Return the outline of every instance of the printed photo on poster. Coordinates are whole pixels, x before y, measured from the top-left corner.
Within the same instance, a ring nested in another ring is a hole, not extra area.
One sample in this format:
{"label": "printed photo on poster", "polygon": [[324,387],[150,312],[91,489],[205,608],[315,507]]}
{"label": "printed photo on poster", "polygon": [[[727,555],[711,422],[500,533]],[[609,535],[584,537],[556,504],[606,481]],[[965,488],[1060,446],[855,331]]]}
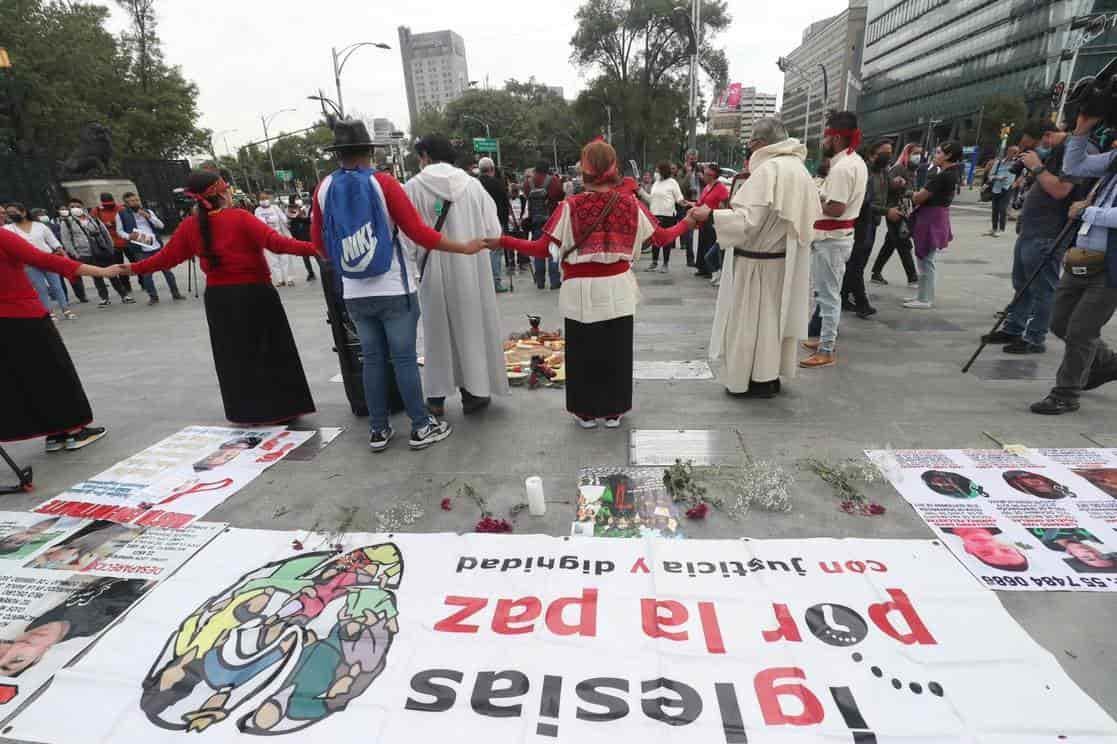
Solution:
{"label": "printed photo on poster", "polygon": [[579,472],[579,492],[572,534],[582,536],[607,537],[634,537],[653,536],[673,538],[684,537],[679,525],[679,510],[665,487],[662,468],[587,468]]}
{"label": "printed photo on poster", "polygon": [[18,512],[0,512],[0,560],[22,560],[33,555],[45,546],[83,524],[80,520],[63,517],[46,517],[32,513]]}

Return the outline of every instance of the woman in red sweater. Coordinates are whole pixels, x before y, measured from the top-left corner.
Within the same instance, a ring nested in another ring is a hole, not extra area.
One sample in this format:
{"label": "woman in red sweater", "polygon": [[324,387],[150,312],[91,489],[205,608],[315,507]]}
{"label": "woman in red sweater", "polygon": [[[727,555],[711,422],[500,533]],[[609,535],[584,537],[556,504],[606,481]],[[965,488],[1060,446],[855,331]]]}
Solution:
{"label": "woman in red sweater", "polygon": [[182,222],[164,249],[149,259],[130,264],[131,273],[146,274],[166,270],[197,255],[206,278],[205,306],[215,364],[227,419],[239,425],[279,424],[316,411],[284,309],[272,282],[264,251],[313,257],[317,254],[312,244],[279,235],[249,212],[234,208],[233,193],[218,173],[195,171],[187,179],[186,194],[196,201],[195,213]]}
{"label": "woman in red sweater", "polygon": [[[696,224],[689,216],[670,229],[662,228],[619,176],[615,148],[603,141],[594,141],[582,148],[581,165],[586,192],[566,198],[555,210],[538,240],[527,241],[504,236],[499,239],[499,246],[536,257],[548,257],[554,252],[561,261],[563,277],[560,293],[560,308],[565,318],[567,384],[566,389],[567,410],[575,416],[582,428],[593,428],[601,418],[609,428],[618,428],[622,416],[630,410],[632,402],[633,346],[634,313],[639,293],[631,268],[647,239],[659,247],[670,243]],[[486,240],[487,247],[496,248],[497,240]]]}
{"label": "woman in red sweater", "polygon": [[14,233],[0,229],[0,441],[24,440],[46,435],[46,451],[77,450],[104,436],[104,428],[87,426],[92,420],[91,408],[71,359],[57,330],[24,271],[27,265],[72,279],[76,276],[112,278],[123,274],[123,266],[99,267],[83,264],[63,256],[43,252]]}

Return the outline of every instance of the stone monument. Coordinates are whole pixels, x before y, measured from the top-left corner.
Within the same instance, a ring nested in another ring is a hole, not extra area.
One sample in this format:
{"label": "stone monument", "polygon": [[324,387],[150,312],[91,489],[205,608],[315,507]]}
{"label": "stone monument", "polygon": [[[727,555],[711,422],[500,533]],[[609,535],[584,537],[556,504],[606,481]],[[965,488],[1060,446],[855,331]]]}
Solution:
{"label": "stone monument", "polygon": [[110,130],[100,123],[94,122],[83,127],[79,135],[79,144],[69,158],[60,164],[61,185],[69,198],[80,198],[89,208],[99,204],[101,193],[111,193],[118,203],[122,201],[123,194],[127,192],[138,192],[135,183],[128,179],[115,176],[111,170],[113,148]]}

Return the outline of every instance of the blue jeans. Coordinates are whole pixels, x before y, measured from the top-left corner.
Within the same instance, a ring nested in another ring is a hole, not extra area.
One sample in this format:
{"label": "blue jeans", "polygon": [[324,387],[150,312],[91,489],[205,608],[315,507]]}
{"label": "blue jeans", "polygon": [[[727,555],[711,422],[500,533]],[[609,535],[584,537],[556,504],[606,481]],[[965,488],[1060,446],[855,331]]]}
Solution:
{"label": "blue jeans", "polygon": [[707,252],[705,256],[705,263],[707,268],[711,273],[721,271],[723,261],[720,247],[718,243],[714,243]]}
{"label": "blue jeans", "polygon": [[25,266],[25,270],[44,307],[50,312],[52,298],[61,311],[66,311],[68,304],[60,276],[55,273],[43,271],[37,268]]}
{"label": "blue jeans", "polygon": [[[159,251],[144,252],[140,247],[130,243],[126,248],[126,254],[131,262],[137,262],[155,256]],[[158,300],[158,294],[155,287],[153,275],[148,274],[138,276],[141,286],[151,299]],[[179,296],[179,291],[174,274],[168,270],[164,270],[162,274],[173,296]]]}
{"label": "blue jeans", "polygon": [[389,427],[388,392],[388,363],[392,365],[398,386],[414,431],[426,426],[430,418],[424,400],[416,350],[417,329],[420,313],[417,294],[405,295],[362,297],[345,300],[346,307],[355,325],[361,342],[363,383],[369,414],[370,432],[384,431]]}
{"label": "blue jeans", "polygon": [[[1031,344],[1042,344],[1050,327],[1056,288],[1059,280],[1061,256],[1053,255],[1045,261],[1037,277],[1022,295],[1005,322],[1004,329],[1006,333],[1022,337]],[[1018,292],[1040,265],[1046,253],[1050,250],[1053,239],[1047,238],[1019,236],[1015,244],[1013,270],[1013,286]]]}
{"label": "blue jeans", "polygon": [[[537,288],[543,289],[547,278],[549,277],[550,285],[552,289],[558,289],[561,285],[561,274],[559,264],[551,258],[544,259],[538,258],[532,258],[533,264],[534,276]],[[543,226],[531,228],[531,239],[536,240],[543,234]]]}
{"label": "blue jeans", "polygon": [[501,276],[502,268],[502,250],[490,250],[490,259],[495,289],[502,289],[502,280]]}
{"label": "blue jeans", "polygon": [[844,277],[846,264],[852,252],[853,237],[841,239],[827,239],[813,241],[811,251],[811,273],[817,305],[816,310],[820,320],[818,326],[819,352],[833,353],[837,336],[841,310],[840,292]]}
{"label": "blue jeans", "polygon": [[934,304],[935,299],[936,281],[936,260],[937,250],[931,250],[925,258],[917,258],[917,262],[919,270],[919,286],[917,296],[917,300]]}

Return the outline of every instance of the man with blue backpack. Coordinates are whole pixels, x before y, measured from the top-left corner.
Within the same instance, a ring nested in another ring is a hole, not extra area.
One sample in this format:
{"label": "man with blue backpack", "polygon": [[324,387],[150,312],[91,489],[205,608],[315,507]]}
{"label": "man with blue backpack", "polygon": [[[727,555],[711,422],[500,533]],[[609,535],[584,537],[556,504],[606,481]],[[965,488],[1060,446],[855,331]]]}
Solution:
{"label": "man with blue backpack", "polygon": [[431,415],[425,404],[416,351],[417,330],[420,313],[417,291],[418,279],[415,257],[404,252],[398,236],[399,229],[422,250],[439,250],[473,256],[484,247],[481,238],[464,243],[448,240],[424,223],[401,186],[390,173],[376,171],[372,164],[373,144],[365,125],[361,121],[339,120],[334,125],[334,144],[325,149],[337,153],[340,167],[319,183],[312,204],[312,239],[319,251],[328,257],[341,284],[342,295],[361,342],[363,384],[369,412],[370,447],[375,453],[385,450],[394,434],[389,422],[388,395],[389,363],[392,367],[411,426],[410,449],[424,449],[450,436],[453,427]]}

